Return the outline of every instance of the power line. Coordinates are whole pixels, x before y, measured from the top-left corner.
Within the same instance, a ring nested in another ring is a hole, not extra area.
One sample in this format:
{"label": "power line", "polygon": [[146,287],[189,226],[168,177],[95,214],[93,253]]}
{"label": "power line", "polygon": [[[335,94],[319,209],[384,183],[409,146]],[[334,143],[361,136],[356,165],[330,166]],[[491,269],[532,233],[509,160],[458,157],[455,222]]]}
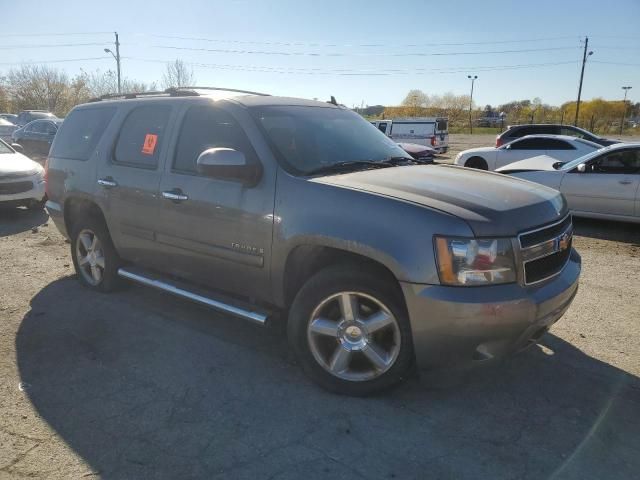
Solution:
{"label": "power line", "polygon": [[0,65],[26,65],[41,64],[56,63],[75,62],[84,61],[103,60],[112,58],[103,56],[101,57],[78,58],[70,59],[47,60],[45,61],[30,61],[8,62],[0,62]]}
{"label": "power line", "polygon": [[212,49],[193,47],[181,47],[165,45],[151,45],[152,48],[177,50],[210,52],[215,53],[243,54],[260,55],[285,56],[334,57],[365,56],[390,57],[418,57],[441,56],[476,55],[534,52],[549,51],[574,50],[577,47],[557,47],[508,50],[503,50],[468,52],[416,52],[394,53],[384,53],[380,52],[370,53],[336,53],[302,52],[293,52],[258,50],[217,49]]}
{"label": "power line", "polygon": [[291,42],[265,41],[250,41],[242,40],[222,39],[206,37],[193,37],[173,35],[145,34],[139,33],[133,35],[170,39],[219,43],[250,45],[286,46],[323,47],[331,48],[340,47],[373,47],[377,48],[384,47],[421,47],[444,46],[486,45],[497,44],[502,44],[523,43],[556,40],[574,39],[577,36],[562,36],[531,39],[509,40],[502,40],[471,42],[437,43],[388,44],[372,43],[352,43],[340,44],[309,42],[301,42],[297,41]]}
{"label": "power line", "polygon": [[601,61],[591,60],[590,64],[591,63],[608,64],[612,65],[629,66],[640,66],[640,64],[638,63],[629,63],[619,62]]}
{"label": "power line", "polygon": [[78,32],[56,33],[48,33],[36,32],[34,33],[20,33],[4,34],[0,34],[0,37],[4,38],[13,37],[36,37],[59,36],[71,36],[94,35],[102,35],[111,34],[114,32]]}
{"label": "power line", "polygon": [[57,44],[35,44],[13,45],[8,45],[0,46],[0,49],[5,50],[17,49],[24,48],[50,48],[67,47],[90,46],[103,46],[108,42],[93,42],[91,43],[79,43]]}
{"label": "power line", "polygon": [[[404,69],[382,69],[378,68],[364,69],[332,69],[310,68],[276,67],[248,65],[217,64],[194,62],[184,62],[187,64],[199,67],[226,70],[302,75],[325,75],[348,76],[386,76],[398,74],[428,74],[433,73],[448,74],[464,72],[472,69],[478,71],[490,71],[507,70],[561,65],[574,64],[574,60],[569,61],[532,64],[500,65],[464,67],[426,68]],[[159,63],[166,64],[167,60],[141,58],[135,57],[124,57],[131,60],[154,63]]]}

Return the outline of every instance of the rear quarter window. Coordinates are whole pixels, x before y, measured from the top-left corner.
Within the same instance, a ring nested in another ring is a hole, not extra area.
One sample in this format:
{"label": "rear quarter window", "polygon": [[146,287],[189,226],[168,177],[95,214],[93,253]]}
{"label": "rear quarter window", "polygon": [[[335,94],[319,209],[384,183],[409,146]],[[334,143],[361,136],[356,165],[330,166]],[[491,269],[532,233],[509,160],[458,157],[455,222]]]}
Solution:
{"label": "rear quarter window", "polygon": [[52,150],[51,156],[56,157],[84,161],[88,160],[93,153],[97,144],[106,128],[116,112],[116,107],[108,107],[104,108],[84,109],[72,111],[67,117],[59,128],[56,137]]}

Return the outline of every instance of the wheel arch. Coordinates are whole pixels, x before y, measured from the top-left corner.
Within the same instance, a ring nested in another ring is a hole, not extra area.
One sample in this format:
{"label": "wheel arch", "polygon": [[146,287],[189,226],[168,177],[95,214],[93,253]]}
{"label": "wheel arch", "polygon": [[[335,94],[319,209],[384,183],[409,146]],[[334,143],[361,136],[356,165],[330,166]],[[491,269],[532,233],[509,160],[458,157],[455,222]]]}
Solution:
{"label": "wheel arch", "polygon": [[286,259],[280,290],[276,296],[281,304],[287,308],[290,306],[297,293],[306,282],[310,278],[316,273],[325,268],[336,265],[353,264],[355,268],[365,269],[373,275],[378,275],[390,282],[394,287],[399,295],[399,299],[404,305],[404,299],[398,278],[391,268],[380,261],[365,255],[334,246],[315,244],[301,244],[292,249]]}
{"label": "wheel arch", "polygon": [[89,199],[81,197],[71,197],[66,199],[65,200],[63,209],[64,215],[64,223],[67,232],[71,233],[73,227],[73,223],[75,219],[88,215],[100,219],[107,226],[106,218],[102,210],[97,203]]}

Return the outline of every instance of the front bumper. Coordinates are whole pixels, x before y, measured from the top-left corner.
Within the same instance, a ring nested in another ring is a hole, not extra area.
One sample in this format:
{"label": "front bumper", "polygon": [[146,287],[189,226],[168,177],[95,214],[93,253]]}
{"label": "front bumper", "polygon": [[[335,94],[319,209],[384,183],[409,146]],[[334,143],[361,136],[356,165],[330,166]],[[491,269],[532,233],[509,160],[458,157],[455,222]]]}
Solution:
{"label": "front bumper", "polygon": [[581,265],[580,255],[573,249],[569,260],[561,272],[552,279],[542,284],[527,287],[515,284],[480,287],[452,287],[448,286],[402,283],[411,325],[417,365],[422,368],[443,367],[465,367],[501,358],[534,343],[566,312],[577,292]]}
{"label": "front bumper", "polygon": [[32,182],[32,188],[18,193],[2,193],[2,188],[0,188],[0,203],[15,204],[26,203],[32,200],[39,201],[43,200],[45,196],[45,182],[40,176],[34,175],[34,176],[7,181],[0,182],[0,187],[13,183]]}

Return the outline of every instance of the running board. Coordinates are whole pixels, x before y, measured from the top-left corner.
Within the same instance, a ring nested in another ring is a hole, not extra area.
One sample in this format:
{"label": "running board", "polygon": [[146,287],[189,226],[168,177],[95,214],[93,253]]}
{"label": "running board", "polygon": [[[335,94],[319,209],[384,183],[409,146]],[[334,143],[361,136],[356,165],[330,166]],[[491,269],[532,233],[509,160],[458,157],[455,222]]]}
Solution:
{"label": "running board", "polygon": [[158,289],[174,295],[209,307],[215,310],[233,315],[260,325],[265,325],[269,316],[265,313],[253,310],[236,305],[232,305],[230,301],[226,299],[225,300],[213,298],[198,289],[187,286],[181,282],[175,281],[160,277],[159,275],[132,268],[119,268],[117,274],[122,277],[140,284]]}

